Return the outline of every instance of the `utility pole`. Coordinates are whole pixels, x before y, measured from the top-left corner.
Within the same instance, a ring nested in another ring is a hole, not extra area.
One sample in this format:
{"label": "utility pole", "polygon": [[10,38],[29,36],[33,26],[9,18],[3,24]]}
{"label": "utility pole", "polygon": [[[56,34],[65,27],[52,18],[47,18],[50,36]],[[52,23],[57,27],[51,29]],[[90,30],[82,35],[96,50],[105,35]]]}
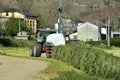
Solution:
{"label": "utility pole", "polygon": [[108,29],[107,40],[108,38],[107,43],[109,47],[110,45],[110,14],[108,17]]}
{"label": "utility pole", "polygon": [[19,33],[20,31],[20,16],[19,18]]}
{"label": "utility pole", "polygon": [[110,5],[112,0],[104,0],[104,4],[107,6],[108,10],[108,16],[107,29],[107,46],[110,46],[110,20],[111,14]]}
{"label": "utility pole", "polygon": [[[21,27],[20,16],[19,19],[19,33],[21,31]],[[22,14],[22,9],[20,9],[20,13]]]}
{"label": "utility pole", "polygon": [[62,2],[63,4],[62,0],[59,0],[59,18],[58,23],[59,24],[58,27],[59,25],[58,30],[59,33],[63,33],[63,27],[62,14]]}

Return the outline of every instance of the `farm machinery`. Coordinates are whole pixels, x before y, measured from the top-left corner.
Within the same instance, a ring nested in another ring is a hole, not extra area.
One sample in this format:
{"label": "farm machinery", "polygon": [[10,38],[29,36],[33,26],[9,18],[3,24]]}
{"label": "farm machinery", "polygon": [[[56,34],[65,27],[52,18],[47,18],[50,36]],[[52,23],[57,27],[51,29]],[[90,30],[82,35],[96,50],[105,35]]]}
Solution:
{"label": "farm machinery", "polygon": [[60,34],[56,33],[55,34],[56,30],[52,29],[39,29],[39,32],[38,32],[36,40],[35,45],[31,46],[30,52],[30,56],[40,57],[42,53],[43,55],[43,53],[46,54],[47,59],[48,58],[52,57],[52,47],[55,46],[60,45],[64,45],[65,44],[65,40],[62,34],[58,33]]}

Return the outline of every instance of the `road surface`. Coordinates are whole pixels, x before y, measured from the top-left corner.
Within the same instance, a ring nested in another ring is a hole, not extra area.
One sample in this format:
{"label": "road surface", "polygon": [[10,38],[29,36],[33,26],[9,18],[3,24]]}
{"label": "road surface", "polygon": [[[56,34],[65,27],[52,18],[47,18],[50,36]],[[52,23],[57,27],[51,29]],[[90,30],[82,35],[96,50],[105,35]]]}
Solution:
{"label": "road surface", "polygon": [[40,77],[39,72],[43,70],[48,67],[48,66],[50,63],[43,61],[39,60],[35,60],[29,59],[19,58],[7,56],[0,55],[0,80],[41,80]]}

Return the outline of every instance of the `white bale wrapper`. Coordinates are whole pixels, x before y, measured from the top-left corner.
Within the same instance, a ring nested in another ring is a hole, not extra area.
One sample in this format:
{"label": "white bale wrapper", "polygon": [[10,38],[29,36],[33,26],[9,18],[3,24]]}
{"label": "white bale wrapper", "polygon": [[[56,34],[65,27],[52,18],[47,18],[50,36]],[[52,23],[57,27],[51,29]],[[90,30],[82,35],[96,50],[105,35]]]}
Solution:
{"label": "white bale wrapper", "polygon": [[63,45],[65,45],[65,39],[63,35],[64,34],[58,33],[60,34],[51,34],[47,37],[46,42],[52,43],[54,46]]}

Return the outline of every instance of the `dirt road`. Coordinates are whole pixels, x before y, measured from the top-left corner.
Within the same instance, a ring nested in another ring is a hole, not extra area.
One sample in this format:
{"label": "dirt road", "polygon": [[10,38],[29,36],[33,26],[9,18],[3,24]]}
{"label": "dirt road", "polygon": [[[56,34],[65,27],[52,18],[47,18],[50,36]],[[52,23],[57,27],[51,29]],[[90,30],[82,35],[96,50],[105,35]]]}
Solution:
{"label": "dirt road", "polygon": [[40,75],[38,73],[46,68],[50,63],[38,60],[34,60],[28,59],[20,58],[5,56],[0,55],[0,64],[1,62],[0,67],[0,80],[41,80],[40,77]]}

